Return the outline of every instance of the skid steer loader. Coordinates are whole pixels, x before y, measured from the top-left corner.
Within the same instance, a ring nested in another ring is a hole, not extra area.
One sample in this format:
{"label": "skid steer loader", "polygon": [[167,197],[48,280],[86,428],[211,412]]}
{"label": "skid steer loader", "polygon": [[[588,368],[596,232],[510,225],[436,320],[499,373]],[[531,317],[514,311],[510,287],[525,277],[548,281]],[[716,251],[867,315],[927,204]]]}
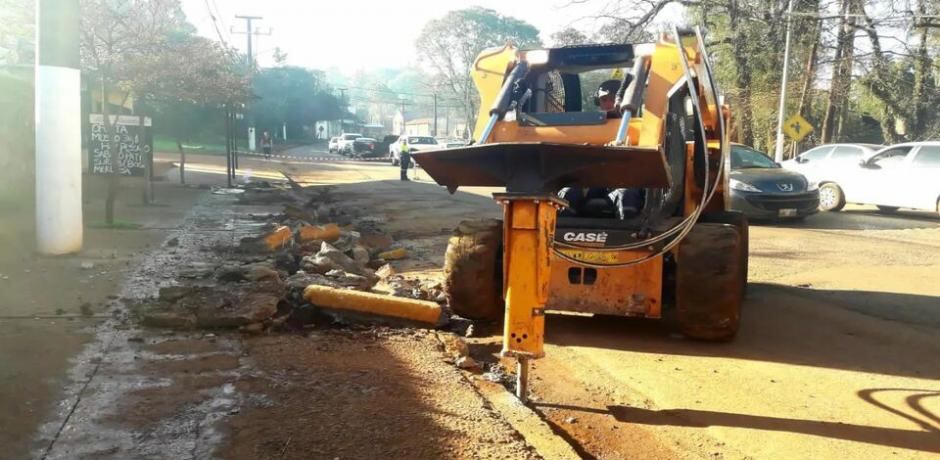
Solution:
{"label": "skid steer loader", "polygon": [[[460,186],[500,186],[507,190],[493,196],[504,207],[504,220],[461,222],[450,242],[445,259],[445,291],[454,312],[473,319],[504,319],[503,355],[518,358],[517,395],[525,401],[529,360],[543,356],[545,310],[669,319],[682,334],[700,340],[730,340],[737,333],[747,274],[748,226],[744,215],[728,210],[728,126],[731,116],[715,86],[700,30],[674,30],[656,43],[575,46],[549,49],[520,50],[510,45],[481,52],[470,72],[481,98],[481,111],[474,135],[474,146],[416,153],[415,159],[436,182],[453,192]],[[597,110],[588,97],[600,81],[616,79],[616,101],[612,110]],[[611,198],[619,193],[642,197],[640,206],[628,213]],[[578,202],[569,202],[558,197],[561,190],[586,192]]]}

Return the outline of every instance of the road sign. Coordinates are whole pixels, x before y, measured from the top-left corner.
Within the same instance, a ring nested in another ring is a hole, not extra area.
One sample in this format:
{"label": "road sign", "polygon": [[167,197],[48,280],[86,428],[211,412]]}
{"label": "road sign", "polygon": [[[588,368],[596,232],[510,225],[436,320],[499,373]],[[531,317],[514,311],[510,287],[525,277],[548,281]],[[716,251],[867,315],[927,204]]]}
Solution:
{"label": "road sign", "polygon": [[814,127],[804,118],[799,114],[795,114],[785,121],[783,126],[783,130],[793,141],[798,142],[809,134],[814,131]]}
{"label": "road sign", "polygon": [[623,69],[619,68],[616,68],[612,73],[610,78],[613,79],[617,80],[621,80],[624,78],[624,74]]}

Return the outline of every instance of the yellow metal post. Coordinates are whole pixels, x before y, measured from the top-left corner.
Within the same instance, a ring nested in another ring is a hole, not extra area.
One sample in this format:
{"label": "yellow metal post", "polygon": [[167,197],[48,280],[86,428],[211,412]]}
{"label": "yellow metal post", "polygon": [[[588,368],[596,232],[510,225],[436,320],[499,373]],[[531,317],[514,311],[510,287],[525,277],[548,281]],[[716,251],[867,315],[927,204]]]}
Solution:
{"label": "yellow metal post", "polygon": [[537,195],[506,193],[493,195],[504,207],[504,281],[506,306],[502,355],[517,358],[520,368],[517,374],[517,394],[524,403],[526,399],[527,383],[527,360],[543,357],[545,307],[549,293],[551,250],[557,213],[567,203],[552,195]]}

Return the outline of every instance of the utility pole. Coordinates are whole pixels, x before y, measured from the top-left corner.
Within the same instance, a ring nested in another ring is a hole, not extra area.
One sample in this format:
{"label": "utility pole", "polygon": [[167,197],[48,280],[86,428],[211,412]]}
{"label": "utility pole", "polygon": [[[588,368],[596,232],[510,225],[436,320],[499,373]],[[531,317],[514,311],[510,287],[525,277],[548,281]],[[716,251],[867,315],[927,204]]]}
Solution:
{"label": "utility pole", "polygon": [[[253,48],[253,35],[270,35],[271,31],[263,33],[252,28],[252,22],[256,20],[260,21],[264,18],[260,16],[236,15],[235,18],[246,21],[246,28],[244,32],[236,31],[233,27],[231,32],[235,34],[245,34],[247,38],[247,56],[246,56],[248,71],[248,85],[250,90],[252,82],[252,77],[255,70]],[[252,152],[256,151],[255,127],[253,118],[249,116],[248,125],[248,150]],[[246,113],[250,112],[248,109]]]}
{"label": "utility pole", "polygon": [[780,95],[776,136],[775,152],[774,153],[775,161],[779,163],[783,161],[784,140],[783,135],[783,125],[785,118],[785,108],[789,59],[793,4],[793,0],[789,0],[788,4],[785,46]]}
{"label": "utility pole", "polygon": [[348,112],[348,103],[346,98],[346,94],[347,88],[336,88],[341,92],[342,113],[340,121],[340,132],[341,134],[345,132],[345,116]]}
{"label": "utility pole", "polygon": [[434,116],[433,125],[433,130],[434,132],[433,137],[437,138],[438,134],[438,102],[437,93],[433,93],[433,118]]}
{"label": "utility pole", "polygon": [[36,16],[37,44],[34,91],[35,129],[35,192],[37,249],[43,255],[61,255],[81,251],[83,242],[81,126],[80,72],[79,68],[80,8],[78,0],[38,0]]}

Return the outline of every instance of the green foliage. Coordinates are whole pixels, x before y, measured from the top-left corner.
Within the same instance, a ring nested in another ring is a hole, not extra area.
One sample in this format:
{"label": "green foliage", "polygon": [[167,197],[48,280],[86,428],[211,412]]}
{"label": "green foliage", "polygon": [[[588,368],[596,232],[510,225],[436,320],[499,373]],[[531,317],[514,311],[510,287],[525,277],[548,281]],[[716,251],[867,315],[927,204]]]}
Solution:
{"label": "green foliage", "polygon": [[0,65],[9,64],[31,65],[34,59],[35,21],[34,13],[35,11],[34,0],[0,0]]}
{"label": "green foliage", "polygon": [[567,27],[567,28],[557,31],[551,34],[551,46],[555,47],[559,47],[571,45],[577,45],[589,43],[588,37],[580,31],[572,27]]}
{"label": "green foliage", "polygon": [[323,81],[322,76],[310,70],[298,67],[284,66],[261,70],[252,80],[254,93],[256,100],[252,105],[252,114],[259,132],[267,130],[273,133],[279,133],[283,122],[288,124],[288,138],[298,138],[305,135],[304,127],[308,127],[318,120],[338,119],[341,115],[338,101],[329,91]]}
{"label": "green foliage", "polygon": [[472,126],[478,101],[475,88],[470,78],[470,67],[480,52],[487,48],[498,47],[510,41],[522,48],[541,46],[538,29],[522,20],[502,15],[492,10],[479,7],[472,8],[452,11],[441,18],[429,21],[424,27],[416,43],[418,54],[435,72],[433,77],[437,84],[448,97],[462,103],[467,117],[468,126]]}

